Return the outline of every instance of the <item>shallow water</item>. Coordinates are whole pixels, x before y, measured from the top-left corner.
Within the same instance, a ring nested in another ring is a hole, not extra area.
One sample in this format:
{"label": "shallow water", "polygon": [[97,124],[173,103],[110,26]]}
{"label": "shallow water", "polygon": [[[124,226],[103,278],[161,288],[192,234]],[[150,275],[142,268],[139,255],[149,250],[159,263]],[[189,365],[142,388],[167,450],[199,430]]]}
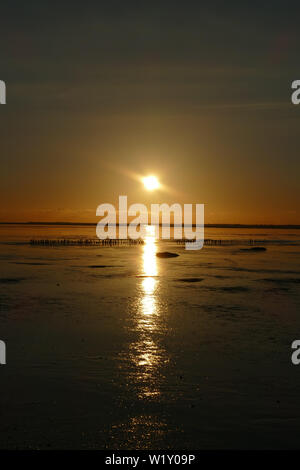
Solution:
{"label": "shallow water", "polygon": [[[208,247],[190,252],[173,242],[158,242],[149,235],[144,246],[122,247],[48,247],[27,245],[30,238],[93,237],[93,227],[1,226],[0,231],[0,338],[7,344],[7,365],[0,367],[1,393],[0,448],[192,449],[233,448],[299,448],[298,433],[300,429],[300,368],[291,364],[291,342],[300,337],[300,300],[299,231],[258,229],[207,229],[206,238],[248,238],[276,240],[276,244],[268,243],[266,252],[242,251],[239,245]],[[156,251],[177,252],[179,257],[166,259],[156,257]]]}

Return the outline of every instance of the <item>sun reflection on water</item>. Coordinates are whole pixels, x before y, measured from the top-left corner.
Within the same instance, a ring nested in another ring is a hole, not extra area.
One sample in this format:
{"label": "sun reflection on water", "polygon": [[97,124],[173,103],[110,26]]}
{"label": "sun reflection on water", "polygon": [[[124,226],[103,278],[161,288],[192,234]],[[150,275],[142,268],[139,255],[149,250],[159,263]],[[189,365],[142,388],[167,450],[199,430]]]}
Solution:
{"label": "sun reflection on water", "polygon": [[156,398],[160,395],[161,367],[166,360],[166,355],[164,350],[160,345],[158,341],[161,333],[161,326],[160,307],[158,291],[159,287],[159,280],[156,254],[157,250],[157,241],[155,237],[155,227],[151,226],[147,226],[144,241],[141,265],[141,276],[139,277],[140,287],[140,296],[136,318],[135,328],[139,335],[138,340],[131,345],[131,356],[136,370],[134,379],[138,386],[138,393],[141,398]]}
{"label": "sun reflection on water", "polygon": [[[145,276],[142,281],[142,295],[141,299],[142,313],[144,317],[154,316],[157,312],[157,300],[155,294],[156,287],[158,282],[157,277],[158,273],[156,257],[156,252],[157,248],[155,234],[155,227],[151,226],[146,226],[146,235],[144,239],[143,254],[143,276]],[[141,320],[143,324],[151,328],[151,324],[155,326],[155,320],[150,318],[146,319],[142,317]]]}
{"label": "sun reflection on water", "polygon": [[[145,276],[157,276],[157,271],[156,252],[157,248],[155,234],[155,227],[151,226],[146,226],[146,235],[144,239],[143,254],[143,268]],[[146,285],[145,288],[150,287],[151,289],[151,282],[149,286]],[[147,278],[151,280],[151,277]]]}

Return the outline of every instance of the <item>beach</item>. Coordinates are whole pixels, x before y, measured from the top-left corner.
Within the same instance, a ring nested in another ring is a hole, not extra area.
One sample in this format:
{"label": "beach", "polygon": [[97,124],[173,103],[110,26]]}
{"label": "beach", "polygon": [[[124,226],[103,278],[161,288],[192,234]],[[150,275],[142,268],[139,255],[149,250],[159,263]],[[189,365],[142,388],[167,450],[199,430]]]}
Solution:
{"label": "beach", "polygon": [[[223,240],[266,240],[266,251],[252,251],[241,245],[204,246],[202,250],[189,251],[174,241],[159,241],[149,235],[143,245],[114,247],[106,246],[31,246],[30,239],[95,238],[95,227],[2,225],[0,229],[0,301],[0,339],[6,342],[8,364],[1,366],[0,449],[130,449],[258,449],[299,448],[298,433],[300,429],[300,369],[291,362],[291,343],[300,337],[300,309],[300,231],[289,229],[251,228],[208,228],[204,238]],[[160,251],[176,252],[179,257],[166,259],[155,256]]]}

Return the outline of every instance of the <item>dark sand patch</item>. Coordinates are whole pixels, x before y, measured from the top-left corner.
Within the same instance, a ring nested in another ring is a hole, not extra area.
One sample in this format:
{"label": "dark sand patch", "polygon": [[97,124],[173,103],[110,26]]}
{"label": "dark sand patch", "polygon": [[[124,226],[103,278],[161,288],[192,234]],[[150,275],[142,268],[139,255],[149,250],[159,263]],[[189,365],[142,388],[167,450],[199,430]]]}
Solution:
{"label": "dark sand patch", "polygon": [[0,278],[0,283],[5,284],[19,283],[20,282],[26,279],[24,278]]}
{"label": "dark sand patch", "polygon": [[170,258],[177,257],[180,255],[176,253],[166,252],[159,252],[155,254],[157,255],[156,256],[160,258]]}
{"label": "dark sand patch", "polygon": [[95,269],[112,268],[122,268],[125,266],[121,265],[108,265],[96,264],[94,265],[74,265],[69,267],[74,268],[86,268]]}
{"label": "dark sand patch", "polygon": [[101,268],[111,268],[124,267],[121,265],[88,265],[90,266],[86,266],[86,267],[94,269]]}
{"label": "dark sand patch", "polygon": [[251,319],[261,311],[257,308],[245,307],[237,305],[231,305],[227,306],[221,305],[205,305],[201,307],[206,313],[215,315],[216,318],[221,319],[232,321],[236,321],[247,320]]}
{"label": "dark sand patch", "polygon": [[246,292],[250,291],[250,288],[243,286],[227,286],[229,287],[224,286],[226,287],[222,287],[219,289],[225,292]]}
{"label": "dark sand patch", "polygon": [[281,294],[287,292],[288,292],[291,290],[287,287],[271,287],[273,288],[269,288],[264,291],[267,292],[268,292],[272,294]]}
{"label": "dark sand patch", "polygon": [[[93,275],[93,278],[96,279],[109,279],[124,278],[124,273],[116,273],[112,274],[103,274]],[[127,273],[126,276],[128,276]]]}
{"label": "dark sand patch", "polygon": [[22,265],[39,266],[49,266],[50,264],[51,263],[37,262],[11,262],[14,264]]}
{"label": "dark sand patch", "polygon": [[229,279],[233,276],[219,275],[212,275],[211,277],[218,279]]}
{"label": "dark sand patch", "polygon": [[292,274],[299,275],[300,271],[289,270],[271,269],[264,269],[256,268],[258,269],[252,268],[254,269],[249,268],[245,268],[233,266],[229,267],[223,266],[216,266],[216,268],[233,271],[240,272],[258,273],[273,274]]}
{"label": "dark sand patch", "polygon": [[245,252],[263,252],[268,250],[264,247],[252,247],[250,248],[241,248],[240,251]]}
{"label": "dark sand patch", "polygon": [[249,292],[251,289],[247,287],[243,286],[232,286],[216,287],[209,286],[205,287],[209,290],[216,291],[221,291],[230,293],[234,293]]}
{"label": "dark sand patch", "polygon": [[298,284],[300,283],[300,278],[265,278],[263,279],[257,279],[257,281],[270,282],[270,283],[281,284],[289,284],[293,283]]}
{"label": "dark sand patch", "polygon": [[182,278],[178,279],[178,281],[188,283],[193,283],[200,282],[204,280],[204,278],[198,278],[194,277],[196,278]]}

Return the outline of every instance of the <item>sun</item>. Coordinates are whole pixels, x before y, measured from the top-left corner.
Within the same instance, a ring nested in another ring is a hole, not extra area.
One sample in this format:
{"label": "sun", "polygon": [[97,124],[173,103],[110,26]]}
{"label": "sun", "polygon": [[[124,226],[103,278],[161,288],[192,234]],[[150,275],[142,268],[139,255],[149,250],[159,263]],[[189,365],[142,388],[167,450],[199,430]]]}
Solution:
{"label": "sun", "polygon": [[160,184],[157,178],[156,177],[151,175],[143,178],[142,181],[144,185],[147,190],[152,191],[159,188],[160,186]]}

